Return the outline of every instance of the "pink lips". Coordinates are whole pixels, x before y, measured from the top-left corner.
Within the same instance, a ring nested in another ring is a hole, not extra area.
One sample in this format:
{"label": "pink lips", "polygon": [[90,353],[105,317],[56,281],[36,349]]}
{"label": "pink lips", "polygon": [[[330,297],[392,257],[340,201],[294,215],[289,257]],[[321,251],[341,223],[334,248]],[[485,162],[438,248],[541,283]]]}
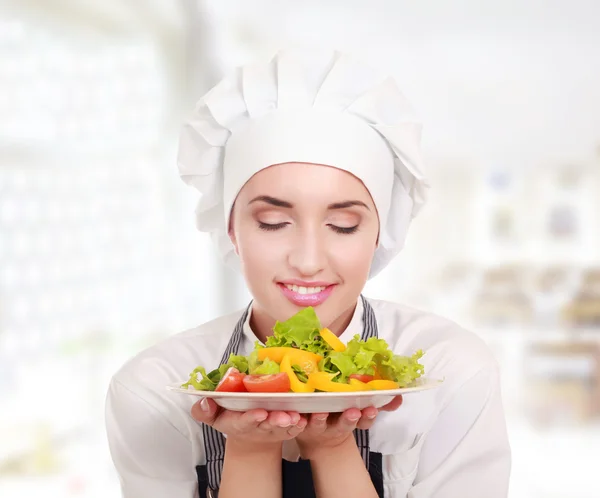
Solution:
{"label": "pink lips", "polygon": [[279,283],[278,285],[285,297],[294,304],[298,306],[305,307],[311,306],[314,307],[321,304],[329,297],[333,290],[334,285],[330,285],[320,292],[308,294],[303,294],[289,289],[286,285]]}

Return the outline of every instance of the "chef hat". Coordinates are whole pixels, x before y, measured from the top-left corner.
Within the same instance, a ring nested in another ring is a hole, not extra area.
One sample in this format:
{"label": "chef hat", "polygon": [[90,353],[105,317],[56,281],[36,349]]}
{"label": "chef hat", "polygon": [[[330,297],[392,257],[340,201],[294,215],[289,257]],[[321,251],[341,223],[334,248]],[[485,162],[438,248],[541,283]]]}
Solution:
{"label": "chef hat", "polygon": [[178,168],[183,181],[199,190],[201,196],[196,212],[198,230],[210,233],[225,261],[235,267],[240,264],[228,235],[229,216],[237,195],[246,182],[259,171],[272,165],[292,162],[311,163],[332,166],[349,172],[361,180],[370,193],[378,213],[380,225],[379,243],[371,265],[370,278],[380,272],[403,247],[409,223],[425,203],[427,182],[423,173],[420,146],[421,125],[416,121],[410,106],[392,78],[378,72],[348,55],[337,52],[284,50],[279,52],[269,62],[245,65],[219,83],[199,101],[192,116],[181,132],[178,157]]}

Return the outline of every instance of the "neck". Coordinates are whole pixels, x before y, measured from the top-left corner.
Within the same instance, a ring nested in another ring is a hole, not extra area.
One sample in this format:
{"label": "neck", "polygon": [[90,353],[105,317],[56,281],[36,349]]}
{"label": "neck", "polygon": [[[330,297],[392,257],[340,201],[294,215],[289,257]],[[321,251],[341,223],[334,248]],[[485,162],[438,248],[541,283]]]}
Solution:
{"label": "neck", "polygon": [[[273,334],[272,330],[277,320],[272,317],[259,305],[255,302],[252,306],[250,320],[250,326],[255,335],[262,343],[266,342],[267,338]],[[324,326],[328,328],[338,337],[347,329],[353,317],[357,304],[354,305],[347,309],[330,323]]]}
{"label": "neck", "polygon": [[332,322],[331,322],[327,328],[332,331],[335,335],[339,337],[347,328],[352,320],[355,310],[357,305],[355,304],[346,310]]}
{"label": "neck", "polygon": [[269,336],[272,335],[272,330],[275,324],[276,320],[271,317],[263,310],[259,306],[254,303],[252,306],[250,320],[250,327],[259,341],[264,344]]}

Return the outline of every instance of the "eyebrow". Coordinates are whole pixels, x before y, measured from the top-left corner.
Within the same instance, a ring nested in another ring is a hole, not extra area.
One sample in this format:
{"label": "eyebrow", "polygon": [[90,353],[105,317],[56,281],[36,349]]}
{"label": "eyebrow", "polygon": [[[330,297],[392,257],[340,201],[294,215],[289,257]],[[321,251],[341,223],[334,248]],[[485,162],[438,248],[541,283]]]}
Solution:
{"label": "eyebrow", "polygon": [[[288,208],[293,208],[293,204],[289,202],[269,196],[262,195],[256,197],[249,202],[249,204],[256,202],[264,202],[268,204],[272,205],[276,207]],[[350,200],[346,201],[338,202],[328,205],[328,210],[333,210],[346,209],[354,206],[363,207],[370,211],[370,209],[364,202],[357,200]]]}
{"label": "eyebrow", "polygon": [[272,197],[271,196],[261,195],[253,199],[248,203],[249,205],[255,202],[263,202],[277,207],[288,208],[293,208],[293,205],[289,202]]}
{"label": "eyebrow", "polygon": [[349,201],[345,201],[331,204],[328,207],[328,209],[344,209],[355,206],[367,208],[365,209],[370,210],[369,208],[364,202],[356,200],[347,200]]}

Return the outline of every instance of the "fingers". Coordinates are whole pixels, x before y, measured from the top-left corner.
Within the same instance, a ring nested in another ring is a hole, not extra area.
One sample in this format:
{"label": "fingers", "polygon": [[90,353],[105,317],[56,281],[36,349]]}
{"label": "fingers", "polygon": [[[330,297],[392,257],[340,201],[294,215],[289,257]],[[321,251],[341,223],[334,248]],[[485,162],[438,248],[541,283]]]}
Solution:
{"label": "fingers", "polygon": [[214,423],[219,411],[219,407],[217,405],[213,400],[207,398],[203,398],[193,405],[191,412],[192,416],[196,421],[207,424],[212,426]]}
{"label": "fingers", "polygon": [[241,432],[251,430],[268,418],[268,411],[260,409],[251,410],[246,412],[234,412],[226,410],[221,410],[213,399],[204,398],[192,406],[191,413],[192,417],[197,421],[209,425],[222,432],[227,433],[231,428]]}
{"label": "fingers", "polygon": [[368,407],[362,411],[362,415],[357,424],[357,429],[367,430],[371,428],[378,414],[378,410],[374,407]]}
{"label": "fingers", "polygon": [[330,417],[328,413],[315,413],[311,415],[307,430],[316,433],[323,433],[329,427],[339,432],[345,432],[353,430],[357,428],[365,430],[371,428],[378,414],[378,410],[374,407],[368,407],[361,411],[355,408],[348,410],[339,415]]}
{"label": "fingers", "polygon": [[213,400],[205,398],[193,405],[191,411],[192,416],[196,421],[204,423],[229,436],[253,441],[266,442],[279,442],[294,438],[303,432],[307,425],[308,420],[297,412],[274,411],[270,413],[262,409],[250,410],[246,412],[238,412],[220,409]]}
{"label": "fingers", "polygon": [[301,434],[307,426],[308,422],[306,418],[302,417],[301,417],[297,424],[291,427],[287,430],[287,432],[290,438],[294,438]]}
{"label": "fingers", "polygon": [[310,430],[319,433],[325,431],[327,427],[327,422],[329,415],[328,413],[313,413],[310,417],[308,428]]}
{"label": "fingers", "polygon": [[270,432],[277,429],[287,429],[297,424],[301,418],[298,412],[292,412],[274,411],[269,413],[267,418],[258,425],[259,429]]}
{"label": "fingers", "polygon": [[362,415],[360,410],[356,408],[351,408],[342,413],[339,417],[335,424],[335,428],[340,432],[348,432],[353,431],[356,427]]}
{"label": "fingers", "polygon": [[295,438],[304,431],[308,423],[307,419],[296,412],[290,412],[276,411],[270,413],[267,419],[258,425],[258,429],[275,437],[282,440]]}
{"label": "fingers", "polygon": [[403,400],[402,396],[396,396],[392,401],[380,409],[380,411],[387,411],[389,412],[397,410],[402,404]]}
{"label": "fingers", "polygon": [[262,409],[254,409],[246,412],[240,413],[234,413],[233,415],[238,417],[237,423],[235,425],[236,430],[241,432],[249,430],[257,427],[267,419],[269,415],[267,411]]}

